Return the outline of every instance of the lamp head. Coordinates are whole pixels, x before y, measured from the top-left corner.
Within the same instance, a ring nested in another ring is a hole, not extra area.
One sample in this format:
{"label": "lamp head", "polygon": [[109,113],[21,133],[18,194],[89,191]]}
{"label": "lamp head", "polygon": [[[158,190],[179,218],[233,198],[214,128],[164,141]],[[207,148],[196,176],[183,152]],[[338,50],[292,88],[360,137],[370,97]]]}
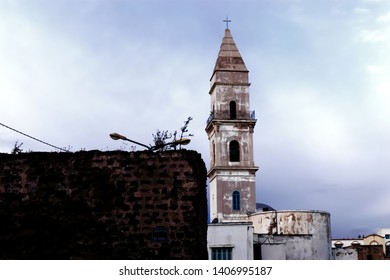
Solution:
{"label": "lamp head", "polygon": [[113,140],[127,140],[127,137],[124,136],[118,133],[111,133],[110,136]]}
{"label": "lamp head", "polygon": [[191,140],[187,138],[183,138],[181,139],[180,139],[176,141],[175,140],[175,145],[187,145],[189,144]]}

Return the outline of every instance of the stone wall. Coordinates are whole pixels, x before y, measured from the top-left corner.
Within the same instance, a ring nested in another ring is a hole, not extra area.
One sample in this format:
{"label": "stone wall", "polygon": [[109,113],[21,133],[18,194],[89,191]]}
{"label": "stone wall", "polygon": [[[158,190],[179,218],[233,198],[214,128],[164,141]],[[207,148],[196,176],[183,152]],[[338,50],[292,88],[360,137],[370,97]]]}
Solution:
{"label": "stone wall", "polygon": [[206,171],[205,165],[198,152],[181,150],[160,153],[111,151],[112,152],[89,151],[70,153],[23,153],[14,155],[0,153],[0,259],[207,259],[207,226]]}
{"label": "stone wall", "polygon": [[385,254],[384,254],[382,245],[352,245],[352,248],[356,250],[358,255],[358,259],[361,260],[383,260],[390,259],[390,258],[386,258]]}
{"label": "stone wall", "polygon": [[388,257],[384,254],[382,245],[368,245],[355,244],[342,248],[334,248],[332,249],[335,260],[390,260],[390,257]]}

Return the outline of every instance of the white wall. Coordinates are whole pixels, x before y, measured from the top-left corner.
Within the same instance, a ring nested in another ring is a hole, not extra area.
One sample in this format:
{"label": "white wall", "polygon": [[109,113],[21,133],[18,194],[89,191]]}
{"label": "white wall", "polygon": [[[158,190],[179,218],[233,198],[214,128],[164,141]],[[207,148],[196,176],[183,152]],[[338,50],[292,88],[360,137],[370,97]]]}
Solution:
{"label": "white wall", "polygon": [[253,228],[252,223],[244,222],[239,223],[228,223],[208,224],[208,230],[207,237],[208,245],[209,259],[211,259],[211,248],[216,247],[232,247],[232,256],[233,260],[253,260]]}
{"label": "white wall", "polygon": [[314,244],[313,240],[312,235],[255,235],[255,241],[261,244],[262,258],[264,260],[302,260],[325,259],[323,258],[318,258]]}
{"label": "white wall", "polygon": [[286,249],[284,244],[279,244],[271,243],[273,244],[267,243],[263,244],[262,244],[261,248],[262,258],[264,260],[286,260]]}
{"label": "white wall", "polygon": [[390,228],[382,228],[377,230],[377,234],[383,236],[384,238],[386,234],[390,234]]}

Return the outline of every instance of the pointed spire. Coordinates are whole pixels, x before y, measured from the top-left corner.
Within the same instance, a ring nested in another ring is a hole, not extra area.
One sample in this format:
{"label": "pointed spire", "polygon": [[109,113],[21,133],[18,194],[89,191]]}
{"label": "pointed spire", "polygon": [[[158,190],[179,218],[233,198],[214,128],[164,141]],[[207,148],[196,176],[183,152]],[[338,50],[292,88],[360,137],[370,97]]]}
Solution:
{"label": "pointed spire", "polygon": [[226,28],[218,56],[215,66],[214,71],[239,71],[239,72],[243,71],[247,72],[248,71],[230,32],[230,29]]}

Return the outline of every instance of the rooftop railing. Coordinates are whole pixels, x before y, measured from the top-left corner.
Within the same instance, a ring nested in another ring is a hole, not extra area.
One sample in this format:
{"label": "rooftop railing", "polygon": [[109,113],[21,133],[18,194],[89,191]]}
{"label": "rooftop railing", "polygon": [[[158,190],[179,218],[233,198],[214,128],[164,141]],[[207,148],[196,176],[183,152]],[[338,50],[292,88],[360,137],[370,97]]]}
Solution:
{"label": "rooftop railing", "polygon": [[211,112],[206,122],[206,126],[208,126],[211,122],[211,121],[215,119],[224,120],[254,120],[256,119],[254,110],[249,112],[249,114],[246,112],[236,112],[235,118],[232,118],[230,111],[226,110],[227,111],[221,111]]}

